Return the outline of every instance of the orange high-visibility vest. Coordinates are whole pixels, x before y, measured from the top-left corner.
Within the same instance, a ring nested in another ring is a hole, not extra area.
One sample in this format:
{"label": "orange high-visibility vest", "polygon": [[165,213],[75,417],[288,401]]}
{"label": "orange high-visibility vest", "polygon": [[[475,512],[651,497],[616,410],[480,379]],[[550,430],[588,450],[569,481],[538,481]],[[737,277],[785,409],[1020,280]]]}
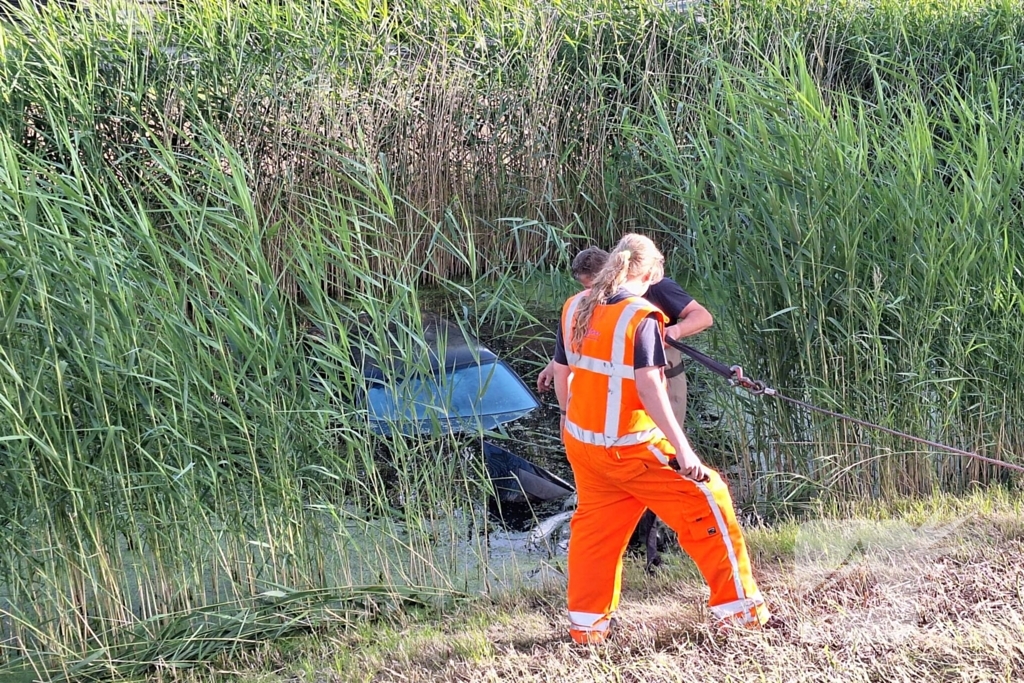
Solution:
{"label": "orange high-visibility vest", "polygon": [[567,433],[573,438],[584,443],[607,447],[618,447],[640,444],[664,437],[642,405],[636,386],[634,367],[634,337],[640,322],[654,313],[663,326],[667,319],[663,312],[643,298],[634,296],[613,304],[598,305],[579,349],[572,347],[573,320],[578,306],[587,291],[568,299],[563,308],[561,324],[563,344],[572,373],[565,427]]}

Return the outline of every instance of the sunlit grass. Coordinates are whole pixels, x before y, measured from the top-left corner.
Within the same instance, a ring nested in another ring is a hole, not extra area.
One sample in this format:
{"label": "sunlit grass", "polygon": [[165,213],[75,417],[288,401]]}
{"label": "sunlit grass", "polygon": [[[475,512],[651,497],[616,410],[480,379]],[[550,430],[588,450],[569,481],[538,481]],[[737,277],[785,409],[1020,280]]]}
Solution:
{"label": "sunlit grass", "polygon": [[[426,307],[439,309],[470,330],[549,341],[558,301],[575,287],[563,272],[579,245],[612,245],[623,229],[650,229],[672,258],[669,271],[690,274],[716,313],[716,334],[703,344],[799,398],[1000,458],[1021,448],[1024,311],[1020,217],[1022,23],[1015,3],[721,3],[701,7],[702,19],[639,2],[438,2],[426,3],[181,3],[165,7],[102,3],[21,11],[0,27],[0,459],[0,667],[24,656],[54,677],[83,680],[187,666],[326,619],[349,619],[489,589],[484,578],[461,573],[485,550],[483,465],[452,437],[383,439],[372,433],[360,405],[359,353],[414,355]],[[708,456],[740,470],[760,505],[815,507],[817,499],[923,493],[999,477],[990,470],[713,389],[701,402],[720,420],[703,441],[716,447]],[[490,656],[473,636],[461,645],[467,657]],[[441,295],[424,307],[423,287]]]}
{"label": "sunlit grass", "polygon": [[837,531],[860,531],[863,546],[814,571],[807,563],[806,549],[818,520],[750,530],[746,535],[759,581],[773,610],[787,621],[790,630],[719,635],[708,626],[703,606],[707,591],[693,564],[680,554],[669,555],[658,574],[646,576],[640,560],[627,559],[617,637],[601,647],[579,648],[568,642],[561,584],[460,605],[454,609],[397,614],[369,626],[322,630],[252,654],[244,660],[198,669],[185,679],[193,683],[233,680],[268,683],[291,680],[471,681],[516,680],[542,682],[568,679],[678,681],[941,679],[972,678],[1011,682],[1024,665],[1024,655],[1016,644],[1023,630],[1015,609],[1021,545],[1020,506],[998,489],[961,498],[937,495],[925,500],[900,499],[890,507],[862,504],[860,512],[821,511]]}

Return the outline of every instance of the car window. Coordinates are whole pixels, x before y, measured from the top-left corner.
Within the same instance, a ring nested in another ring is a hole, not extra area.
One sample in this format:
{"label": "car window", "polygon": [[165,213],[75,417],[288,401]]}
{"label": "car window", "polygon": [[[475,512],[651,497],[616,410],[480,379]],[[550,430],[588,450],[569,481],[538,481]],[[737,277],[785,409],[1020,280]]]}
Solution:
{"label": "car window", "polygon": [[373,382],[368,389],[368,405],[371,421],[377,431],[388,433],[394,424],[402,432],[461,431],[474,431],[479,428],[492,429],[500,424],[517,419],[539,406],[538,401],[518,376],[502,361],[492,361],[481,365],[473,364],[432,376],[419,375],[394,383]]}

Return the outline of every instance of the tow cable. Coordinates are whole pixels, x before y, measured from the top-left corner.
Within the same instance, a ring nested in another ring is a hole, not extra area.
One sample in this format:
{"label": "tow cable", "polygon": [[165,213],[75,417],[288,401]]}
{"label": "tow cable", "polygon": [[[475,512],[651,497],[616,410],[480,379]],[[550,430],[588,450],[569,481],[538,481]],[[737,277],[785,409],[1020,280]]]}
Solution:
{"label": "tow cable", "polygon": [[1024,466],[996,459],[919,437],[822,408],[810,404],[782,394],[762,381],[746,377],[741,366],[737,365],[728,366],[677,340],[666,337],[667,343],[716,374],[726,379],[731,386],[742,388],[756,396],[769,396],[813,412],[850,422],[861,426],[890,434],[907,440],[981,461],[996,466],[1024,472]]}

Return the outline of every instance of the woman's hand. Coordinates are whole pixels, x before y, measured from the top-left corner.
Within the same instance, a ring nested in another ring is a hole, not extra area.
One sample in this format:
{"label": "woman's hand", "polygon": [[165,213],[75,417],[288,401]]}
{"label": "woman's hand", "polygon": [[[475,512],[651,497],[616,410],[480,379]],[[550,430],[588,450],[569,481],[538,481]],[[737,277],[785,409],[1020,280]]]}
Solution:
{"label": "woman's hand", "polygon": [[677,452],[675,458],[679,467],[679,471],[682,475],[699,482],[706,482],[710,480],[709,471],[703,464],[695,452],[687,444],[682,448],[677,447]]}
{"label": "woman's hand", "polygon": [[638,392],[645,409],[676,451],[676,459],[681,474],[696,481],[707,481],[709,477],[707,470],[691,447],[671,408],[660,367],[653,366],[638,369],[634,372]]}

